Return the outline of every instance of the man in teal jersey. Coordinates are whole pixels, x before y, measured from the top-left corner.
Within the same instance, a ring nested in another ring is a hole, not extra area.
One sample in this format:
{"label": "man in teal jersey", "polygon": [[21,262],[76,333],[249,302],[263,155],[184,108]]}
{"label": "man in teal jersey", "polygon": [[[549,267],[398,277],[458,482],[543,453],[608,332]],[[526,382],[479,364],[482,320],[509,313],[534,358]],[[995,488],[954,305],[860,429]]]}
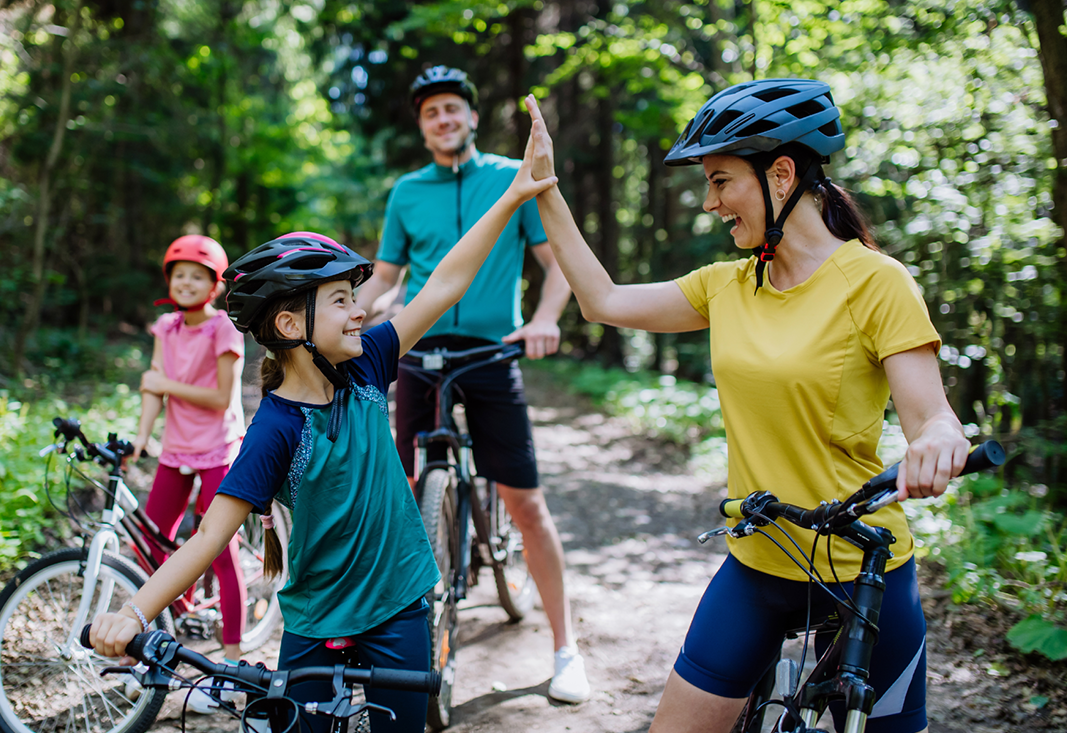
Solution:
{"label": "man in teal jersey", "polygon": [[[375,316],[375,302],[399,282],[405,267],[409,269],[404,303],[410,302],[424,285],[438,262],[508,187],[521,161],[479,152],[473,145],[478,122],[476,89],[463,71],[438,65],[425,71],[411,86],[411,100],[425,144],[433,157],[432,163],[399,179],[390,194],[382,237],[372,278],[359,289],[359,305]],[[521,372],[516,362],[471,371],[458,379],[479,474],[496,481],[506,507],[523,534],[528,566],[537,586],[554,636],[555,668],[548,695],[563,702],[578,703],[590,697],[582,657],[577,649],[563,577],[564,563],[562,544],[540,488]],[[526,340],[526,356],[537,359],[556,352],[561,338],[557,322],[572,293],[551,251],[534,201],[529,201],[512,218],[463,299],[429,330],[415,348],[460,350],[486,344]],[[409,477],[414,482],[414,434],[433,428],[434,408],[425,384],[401,371],[397,383],[397,448]],[[521,277],[526,246],[546,271],[539,304],[529,323],[524,325],[521,314]]]}

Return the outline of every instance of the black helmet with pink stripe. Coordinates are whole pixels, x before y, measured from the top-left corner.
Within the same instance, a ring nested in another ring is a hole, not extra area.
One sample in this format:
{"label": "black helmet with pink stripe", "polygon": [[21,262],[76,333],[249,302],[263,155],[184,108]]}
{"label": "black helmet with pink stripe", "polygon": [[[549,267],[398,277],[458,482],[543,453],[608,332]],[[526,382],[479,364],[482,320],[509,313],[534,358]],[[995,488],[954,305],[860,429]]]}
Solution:
{"label": "black helmet with pink stripe", "polygon": [[225,272],[224,276],[230,288],[226,298],[229,316],[239,331],[243,333],[253,329],[266,304],[275,299],[314,289],[320,284],[348,278],[356,287],[370,276],[373,266],[368,260],[331,238],[311,232],[294,232],[280,237],[257,247],[236,260]]}

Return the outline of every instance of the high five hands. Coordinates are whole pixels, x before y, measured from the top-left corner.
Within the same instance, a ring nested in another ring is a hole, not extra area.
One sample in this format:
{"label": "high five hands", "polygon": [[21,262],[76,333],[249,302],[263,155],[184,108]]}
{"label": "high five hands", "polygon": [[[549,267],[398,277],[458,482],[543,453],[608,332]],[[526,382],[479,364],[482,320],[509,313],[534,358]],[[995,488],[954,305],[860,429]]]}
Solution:
{"label": "high five hands", "polygon": [[532,174],[535,180],[555,177],[553,142],[547,131],[543,116],[533,94],[529,94],[524,100],[533,122],[529,141],[533,143]]}
{"label": "high five hands", "polygon": [[522,201],[528,200],[552,187],[558,181],[550,166],[546,173],[542,155],[538,153],[538,148],[543,147],[543,143],[535,142],[546,138],[550,147],[552,142],[545,131],[543,119],[534,119],[521,165],[511,185],[512,192]]}

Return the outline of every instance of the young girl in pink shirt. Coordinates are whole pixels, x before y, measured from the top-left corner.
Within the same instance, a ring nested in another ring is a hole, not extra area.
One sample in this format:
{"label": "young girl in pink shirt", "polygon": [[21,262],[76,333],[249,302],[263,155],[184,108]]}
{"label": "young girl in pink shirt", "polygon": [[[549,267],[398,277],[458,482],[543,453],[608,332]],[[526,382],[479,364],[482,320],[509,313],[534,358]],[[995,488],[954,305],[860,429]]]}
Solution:
{"label": "young girl in pink shirt", "polygon": [[[223,289],[222,275],[229,263],[221,244],[205,236],[187,235],[172,242],[164,256],[163,267],[170,297],[159,302],[173,304],[177,310],[159,317],[151,330],[155,337],[151,368],[141,376],[142,410],[138,434],[133,444],[135,456],[140,456],[166,400],[165,426],[159,464],[145,508],[147,514],[167,537],[174,539],[187,506],[196,473],[202,480],[195,510],[203,515],[239,449],[245,427],[241,399],[240,380],[244,359],[244,340],[225,313],[211,305]],[[246,587],[238,559],[237,536],[211,565],[219,581],[225,658],[235,664],[241,657],[240,642],[245,620]],[[210,701],[191,696],[189,706],[200,712],[209,712]],[[162,562],[166,555],[155,548],[156,560]]]}

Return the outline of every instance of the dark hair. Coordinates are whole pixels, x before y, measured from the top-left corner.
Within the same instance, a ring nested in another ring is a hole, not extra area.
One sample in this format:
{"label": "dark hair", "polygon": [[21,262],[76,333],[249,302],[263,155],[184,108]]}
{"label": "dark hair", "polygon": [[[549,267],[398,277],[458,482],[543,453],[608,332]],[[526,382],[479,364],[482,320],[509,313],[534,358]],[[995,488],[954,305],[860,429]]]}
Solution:
{"label": "dark hair", "polygon": [[[254,338],[258,343],[282,341],[284,337],[277,329],[275,325],[276,316],[282,312],[303,313],[307,307],[306,292],[299,293],[278,298],[267,304],[252,329]],[[273,351],[273,358],[263,357],[260,366],[260,379],[261,397],[266,397],[268,393],[278,388],[284,379],[286,363],[291,360],[288,350]]]}
{"label": "dark hair", "polygon": [[777,158],[785,156],[793,160],[799,177],[810,166],[814,166],[814,182],[810,188],[813,194],[822,199],[822,218],[829,231],[837,238],[846,241],[857,239],[865,246],[875,251],[881,251],[871,235],[866,216],[860,210],[848,192],[824,176],[821,156],[806,146],[794,143],[788,143],[771,151],[742,157],[756,170],[768,170]]}

